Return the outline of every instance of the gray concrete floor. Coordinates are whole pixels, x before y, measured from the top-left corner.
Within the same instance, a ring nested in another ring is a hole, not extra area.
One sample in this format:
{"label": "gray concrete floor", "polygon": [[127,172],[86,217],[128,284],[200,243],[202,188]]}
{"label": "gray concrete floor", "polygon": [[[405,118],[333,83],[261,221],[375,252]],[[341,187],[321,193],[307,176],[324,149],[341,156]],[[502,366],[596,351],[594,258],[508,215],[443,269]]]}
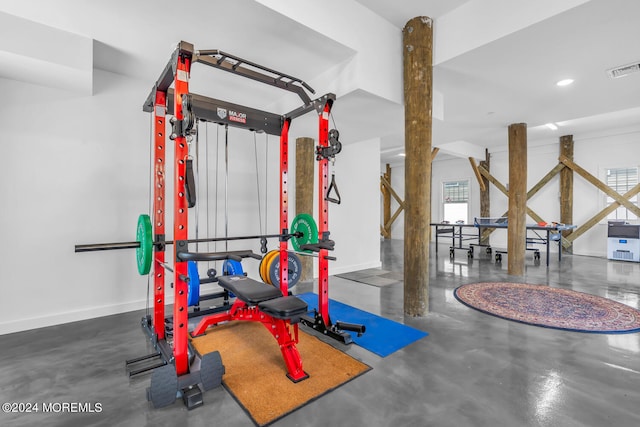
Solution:
{"label": "gray concrete floor", "polygon": [[[481,281],[514,281],[549,285],[595,294],[638,307],[640,300],[640,265],[572,255],[564,257],[560,266],[554,257],[549,268],[528,258],[525,277],[508,277],[506,261],[497,266],[486,254],[469,262],[462,251],[451,261],[445,244],[436,255],[432,246],[430,277],[430,314],[423,318],[404,317],[402,284],[378,287],[332,277],[329,297],[429,332],[429,336],[383,359],[357,346],[334,345],[372,366],[373,370],[274,423],[273,427],[302,426],[597,426],[636,427],[640,425],[640,334],[605,335],[577,333],[541,328],[507,321],[469,309],[455,300],[453,290],[459,285]],[[128,379],[123,360],[148,353],[150,349],[138,324],[143,312],[133,312],[0,337],[0,402],[43,403],[81,402],[101,405],[100,413],[0,413],[0,426],[252,426],[250,419],[222,387],[205,393],[205,405],[189,412],[179,400],[173,406],[155,411],[144,398],[149,376]],[[383,269],[402,272],[402,241],[384,241],[382,247]],[[299,292],[311,290],[311,284],[299,285]],[[274,390],[272,399],[288,399]]]}

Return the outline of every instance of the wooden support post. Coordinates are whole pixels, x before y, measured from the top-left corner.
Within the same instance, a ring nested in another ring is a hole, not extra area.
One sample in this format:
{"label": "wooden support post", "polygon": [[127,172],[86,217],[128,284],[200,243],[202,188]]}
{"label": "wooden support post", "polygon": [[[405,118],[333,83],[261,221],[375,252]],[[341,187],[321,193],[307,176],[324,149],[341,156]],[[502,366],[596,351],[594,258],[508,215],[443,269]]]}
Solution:
{"label": "wooden support post", "polygon": [[508,129],[509,141],[509,183],[508,240],[507,244],[508,256],[508,274],[521,277],[524,273],[526,246],[526,229],[527,169],[527,128],[525,123],[511,124]]}
{"label": "wooden support post", "polygon": [[[566,224],[573,224],[573,171],[569,168],[564,168],[560,173],[560,222]],[[573,135],[560,136],[560,155],[564,156],[573,161],[574,147]],[[565,238],[574,231],[572,230],[566,230],[561,233]],[[565,248],[565,252],[572,253],[573,248],[572,243]]]}
{"label": "wooden support post", "polygon": [[[385,185],[381,183],[381,189],[383,196],[383,218],[384,230],[383,237],[386,239],[391,239],[391,228],[389,225],[388,229],[386,225],[388,223],[391,217],[391,200],[390,189]],[[383,177],[387,182],[391,183],[391,168],[389,164],[386,164],[386,171],[383,175]]]}
{"label": "wooden support post", "polygon": [[[485,177],[481,175],[481,179],[484,184],[484,191],[481,187],[480,198],[480,217],[490,217],[490,193],[489,180]],[[480,162],[480,167],[486,169],[484,170],[490,171],[490,156],[488,150],[489,149],[485,149],[485,160]],[[489,234],[485,234],[483,233],[480,238],[480,244],[487,245],[490,243]]]}
{"label": "wooden support post", "polygon": [[432,93],[433,71],[432,63],[433,37],[432,19],[428,17],[416,17],[407,22],[403,30],[404,59],[403,64],[405,112],[405,207],[404,272],[404,313],[411,316],[425,316],[429,310],[429,256],[431,209],[432,112]]}
{"label": "wooden support post", "polygon": [[[313,214],[314,177],[315,155],[315,142],[313,138],[305,137],[296,138],[296,180],[295,178],[296,196],[295,200],[296,206],[296,214],[304,213]],[[301,281],[309,281],[313,280],[313,259],[310,257],[301,257],[302,266]]]}

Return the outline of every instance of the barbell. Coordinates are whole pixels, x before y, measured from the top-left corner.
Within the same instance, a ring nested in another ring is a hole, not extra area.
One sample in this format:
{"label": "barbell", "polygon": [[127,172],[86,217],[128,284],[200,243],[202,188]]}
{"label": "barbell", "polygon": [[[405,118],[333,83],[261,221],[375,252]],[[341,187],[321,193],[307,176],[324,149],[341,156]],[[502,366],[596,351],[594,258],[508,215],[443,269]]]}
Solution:
{"label": "barbell", "polygon": [[[150,217],[146,214],[141,214],[138,219],[135,241],[107,243],[79,244],[75,246],[75,253],[84,252],[127,249],[136,249],[136,260],[139,274],[144,275],[149,273],[153,256],[153,247],[160,245],[174,244],[174,241],[154,241]],[[187,243],[200,243],[224,241],[260,239],[275,238],[291,239],[292,245],[296,251],[300,251],[300,246],[318,243],[318,228],[313,218],[310,214],[300,213],[293,219],[290,234],[275,234],[211,238],[187,239]],[[264,248],[266,243],[262,243]]]}

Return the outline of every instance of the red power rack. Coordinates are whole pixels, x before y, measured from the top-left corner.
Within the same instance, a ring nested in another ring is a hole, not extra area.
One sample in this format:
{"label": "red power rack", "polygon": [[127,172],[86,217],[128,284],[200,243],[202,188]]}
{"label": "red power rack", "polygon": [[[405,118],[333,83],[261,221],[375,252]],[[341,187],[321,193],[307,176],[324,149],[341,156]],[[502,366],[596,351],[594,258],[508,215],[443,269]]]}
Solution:
{"label": "red power rack", "polygon": [[[218,280],[225,290],[233,290],[237,297],[236,302],[224,313],[217,313],[203,317],[194,330],[194,335],[201,334],[210,325],[229,320],[244,320],[261,321],[279,342],[290,378],[296,382],[308,377],[302,369],[302,362],[295,346],[298,340],[298,321],[346,343],[351,342],[350,335],[331,323],[329,315],[328,282],[328,251],[333,249],[334,242],[329,239],[328,214],[328,163],[336,154],[326,155],[329,144],[329,118],[335,95],[331,94],[312,100],[308,93],[315,93],[304,81],[218,50],[195,50],[192,44],[182,41],[178,46],[154,86],[143,106],[144,111],[153,113],[154,150],[153,155],[154,169],[153,234],[154,238],[153,291],[153,315],[144,317],[142,323],[157,351],[152,355],[128,361],[134,363],[153,356],[162,358],[152,375],[149,399],[161,406],[172,403],[176,393],[172,388],[174,383],[189,408],[202,404],[198,384],[210,384],[207,374],[192,368],[193,351],[190,347],[188,298],[189,286],[188,261],[211,261],[242,257],[261,258],[250,251],[239,252],[195,253],[189,251],[188,224],[187,177],[188,137],[196,120],[263,132],[280,137],[280,183],[279,248],[281,261],[288,259],[288,241],[292,236],[288,233],[289,209],[288,175],[289,153],[288,137],[291,120],[315,110],[319,117],[319,144],[316,149],[319,166],[319,213],[318,244],[308,245],[319,257],[319,286],[318,309],[313,317],[307,315],[305,303],[288,293],[288,262],[280,262],[280,296],[261,302],[254,301],[230,280]],[[303,101],[301,106],[287,114],[276,114],[188,92],[192,64],[202,64],[270,85],[296,94]],[[165,233],[166,179],[165,173],[168,139],[174,142],[173,242],[166,241]],[[173,243],[173,269],[174,307],[170,321],[171,333],[167,332],[167,319],[165,311],[166,247]],[[216,361],[202,357],[200,370],[217,368],[221,378],[219,355]],[[167,136],[166,115],[172,115],[171,130]],[[363,332],[365,328],[345,324],[345,329]],[[258,283],[248,278],[250,287]],[[171,384],[167,391],[165,383]]]}

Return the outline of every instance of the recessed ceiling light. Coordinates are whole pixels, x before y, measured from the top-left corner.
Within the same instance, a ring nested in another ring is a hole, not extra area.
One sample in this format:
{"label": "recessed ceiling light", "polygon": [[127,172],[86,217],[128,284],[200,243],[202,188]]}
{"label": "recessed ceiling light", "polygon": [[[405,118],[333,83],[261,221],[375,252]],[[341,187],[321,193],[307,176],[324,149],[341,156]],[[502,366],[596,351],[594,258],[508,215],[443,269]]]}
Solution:
{"label": "recessed ceiling light", "polygon": [[572,79],[564,79],[559,81],[555,84],[558,86],[566,86],[571,84],[575,81]]}
{"label": "recessed ceiling light", "polygon": [[406,157],[406,154],[404,153],[399,153],[398,156],[402,157]]}
{"label": "recessed ceiling light", "polygon": [[554,130],[554,131],[558,129],[558,127],[553,123],[547,123],[545,126],[552,130]]}

